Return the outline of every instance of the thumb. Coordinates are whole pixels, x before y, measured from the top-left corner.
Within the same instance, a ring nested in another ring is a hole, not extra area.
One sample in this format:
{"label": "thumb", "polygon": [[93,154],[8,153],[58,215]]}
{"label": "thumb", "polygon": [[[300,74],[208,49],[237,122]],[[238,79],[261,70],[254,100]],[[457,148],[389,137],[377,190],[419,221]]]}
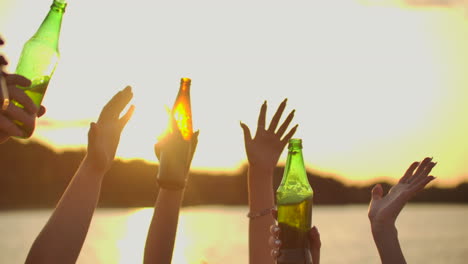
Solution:
{"label": "thumb", "polygon": [[98,135],[99,131],[97,130],[99,130],[96,123],[91,121],[90,126],[88,133],[88,150],[93,147],[96,143],[96,139]]}
{"label": "thumb", "polygon": [[248,142],[251,140],[252,140],[252,138],[250,130],[244,123],[240,122],[240,125],[243,131],[245,141]]}
{"label": "thumb", "polygon": [[161,148],[161,142],[158,141],[155,145],[154,143],[154,152],[158,160],[160,160]]}
{"label": "thumb", "polygon": [[381,185],[382,184],[376,184],[373,188],[371,192],[372,196],[372,200],[380,200],[382,198],[383,194],[383,189]]}

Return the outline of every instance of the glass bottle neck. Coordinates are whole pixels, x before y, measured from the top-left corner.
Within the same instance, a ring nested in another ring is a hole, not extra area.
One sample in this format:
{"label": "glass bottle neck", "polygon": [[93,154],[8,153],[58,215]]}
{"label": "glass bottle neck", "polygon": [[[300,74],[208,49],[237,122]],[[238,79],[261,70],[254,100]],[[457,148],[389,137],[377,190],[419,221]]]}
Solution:
{"label": "glass bottle neck", "polygon": [[283,205],[300,203],[307,199],[312,199],[313,195],[313,191],[311,186],[309,183],[303,157],[301,139],[291,139],[289,142],[287,160],[282,180],[276,192],[277,204],[281,204]]}
{"label": "glass bottle neck", "polygon": [[63,16],[67,3],[63,1],[58,0],[54,0],[47,15],[33,37],[33,38],[40,39],[43,41],[47,41],[51,43],[55,43],[58,48],[58,41],[60,33],[61,28],[61,24]]}
{"label": "glass bottle neck", "polygon": [[304,183],[308,182],[305,167],[302,150],[302,146],[297,144],[291,144],[288,148],[288,153],[283,180],[286,181],[294,180],[295,181],[300,181]]}
{"label": "glass bottle neck", "polygon": [[189,93],[190,89],[191,81],[191,79],[184,77],[185,78],[181,78],[180,86],[180,90],[185,92]]}

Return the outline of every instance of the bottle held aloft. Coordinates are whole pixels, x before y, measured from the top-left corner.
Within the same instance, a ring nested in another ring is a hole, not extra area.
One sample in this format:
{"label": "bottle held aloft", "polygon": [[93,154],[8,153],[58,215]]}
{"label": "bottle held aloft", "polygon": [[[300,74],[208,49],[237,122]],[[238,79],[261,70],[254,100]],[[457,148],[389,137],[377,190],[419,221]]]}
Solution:
{"label": "bottle held aloft", "polygon": [[276,201],[278,209],[278,214],[277,221],[281,231],[278,237],[282,242],[280,255],[277,260],[277,264],[307,264],[312,263],[311,255],[308,249],[308,233],[311,227],[312,213],[313,191],[308,180],[302,152],[302,139],[290,139],[288,147],[288,153],[287,160],[282,180],[276,192]]}
{"label": "bottle held aloft", "polygon": [[177,153],[177,157],[170,156],[171,150],[169,153],[161,152],[159,157],[160,163],[157,179],[159,185],[167,189],[179,190],[185,188],[187,180],[187,176],[188,168],[182,167],[176,163],[182,161],[183,164],[187,163],[190,164],[190,161],[184,160],[184,158],[188,159],[191,151],[190,144],[193,135],[191,107],[190,100],[190,90],[191,80],[188,78],[182,78],[181,81],[179,91],[170,114],[171,114],[167,130],[159,137],[163,140],[167,133],[174,133],[177,128],[180,132],[182,138],[178,137],[179,141],[174,141],[173,149],[173,153]]}
{"label": "bottle held aloft", "polygon": [[42,101],[50,80],[53,74],[60,57],[59,48],[59,40],[62,20],[67,4],[65,0],[54,0],[47,15],[34,35],[25,43],[16,68],[16,73],[22,75],[31,80],[32,84],[30,87],[21,87],[39,108]]}
{"label": "bottle held aloft", "polygon": [[193,134],[193,129],[191,108],[190,97],[190,91],[191,79],[187,78],[181,78],[180,86],[179,91],[173,106],[172,110],[172,114],[182,135],[185,140],[190,140]]}

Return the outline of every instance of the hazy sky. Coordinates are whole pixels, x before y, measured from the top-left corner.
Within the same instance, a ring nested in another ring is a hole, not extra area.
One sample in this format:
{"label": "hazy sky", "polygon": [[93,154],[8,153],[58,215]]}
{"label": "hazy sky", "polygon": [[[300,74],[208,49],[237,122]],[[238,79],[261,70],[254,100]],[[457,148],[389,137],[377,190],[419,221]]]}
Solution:
{"label": "hazy sky", "polygon": [[[355,180],[371,179],[377,176],[400,177],[412,161],[433,155],[438,164],[432,173],[442,182],[468,176],[467,136],[468,94],[466,73],[468,58],[468,25],[462,1],[412,1],[412,6],[400,1],[347,0],[307,1],[208,0],[190,1],[150,1],[70,0],[63,22],[60,48],[62,56],[43,103],[48,112],[38,125],[35,138],[49,142],[57,149],[86,144],[88,124],[97,118],[101,108],[113,94],[128,84],[133,86],[136,111],[123,134],[117,155],[126,158],[143,158],[154,161],[153,144],[166,125],[166,106],[172,105],[181,77],[192,78],[192,109],[195,129],[200,129],[199,144],[192,164],[194,168],[233,169],[246,160],[239,120],[243,121],[254,130],[259,109],[264,100],[268,101],[268,119],[284,97],[288,99],[287,112],[296,109],[294,122],[300,125],[296,137],[303,138],[306,162],[313,169]],[[7,42],[3,50],[11,62],[9,70],[14,71],[22,45],[35,31],[49,9],[51,0],[1,0],[0,5],[0,32]]]}

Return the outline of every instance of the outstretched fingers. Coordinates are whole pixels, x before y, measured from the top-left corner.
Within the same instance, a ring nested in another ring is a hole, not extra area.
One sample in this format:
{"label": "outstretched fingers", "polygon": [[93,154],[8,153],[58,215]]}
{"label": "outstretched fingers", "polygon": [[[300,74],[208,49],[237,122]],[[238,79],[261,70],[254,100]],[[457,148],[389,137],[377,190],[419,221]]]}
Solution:
{"label": "outstretched fingers", "polygon": [[244,138],[244,139],[246,143],[251,141],[252,139],[252,138],[250,130],[247,125],[241,122],[240,121],[240,125],[243,130]]}
{"label": "outstretched fingers", "polygon": [[298,127],[298,124],[296,124],[288,133],[281,141],[285,146],[292,137],[295,133]]}
{"label": "outstretched fingers", "polygon": [[295,110],[292,110],[283,123],[280,127],[277,132],[277,135],[280,137],[282,137],[292,120],[294,116]]}
{"label": "outstretched fingers", "polygon": [[421,174],[425,169],[426,167],[432,159],[433,158],[430,158],[426,157],[419,165],[416,170],[413,174],[408,180],[407,182],[410,183],[416,180]]}
{"label": "outstretched fingers", "polygon": [[130,86],[127,86],[126,88],[120,91],[112,97],[112,98],[104,107],[102,111],[98,120],[98,122],[111,119],[118,118],[120,114],[125,107],[133,97],[133,94]]}
{"label": "outstretched fingers", "polygon": [[274,133],[277,127],[282,114],[283,113],[286,106],[287,100],[287,98],[282,101],[282,102],[278,107],[278,108],[271,121],[269,126],[268,131]]}
{"label": "outstretched fingers", "polygon": [[420,191],[429,183],[436,178],[433,176],[429,176],[425,178],[417,183],[412,185],[410,191],[414,194]]}
{"label": "outstretched fingers", "polygon": [[421,163],[413,176],[409,181],[410,184],[417,184],[428,176],[432,169],[436,164],[437,163],[432,162],[432,158],[425,158]]}
{"label": "outstretched fingers", "polygon": [[415,169],[418,167],[419,163],[420,162],[413,162],[407,170],[402,178],[400,178],[399,183],[407,183],[409,179],[413,176]]}
{"label": "outstretched fingers", "polygon": [[135,108],[135,106],[133,105],[131,105],[125,114],[119,119],[119,122],[120,124],[122,130],[128,122],[132,116],[134,112]]}
{"label": "outstretched fingers", "polygon": [[90,126],[88,133],[88,145],[93,146],[95,145],[97,141],[97,137],[98,129],[96,125],[96,123],[92,122],[91,121]]}
{"label": "outstretched fingers", "polygon": [[264,130],[265,128],[265,121],[266,117],[267,103],[265,100],[263,104],[262,104],[258,119],[257,126],[257,130],[256,134],[258,134],[260,130]]}

